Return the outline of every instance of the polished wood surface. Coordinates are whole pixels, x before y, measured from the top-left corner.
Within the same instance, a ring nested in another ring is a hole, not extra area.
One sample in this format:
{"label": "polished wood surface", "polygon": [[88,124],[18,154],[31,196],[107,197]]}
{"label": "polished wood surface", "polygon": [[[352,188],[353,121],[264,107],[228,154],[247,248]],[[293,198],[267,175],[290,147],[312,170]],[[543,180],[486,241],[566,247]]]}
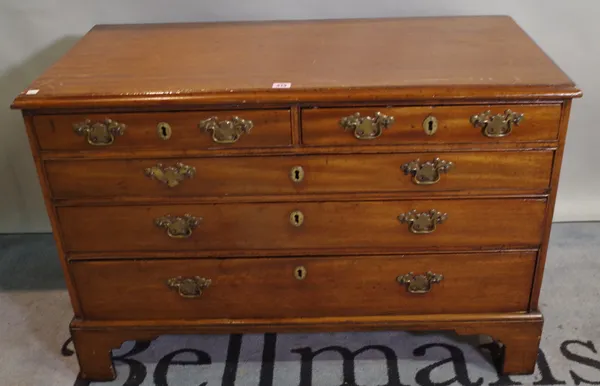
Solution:
{"label": "polished wood surface", "polygon": [[519,313],[423,315],[411,316],[401,315],[381,316],[298,318],[268,319],[245,319],[233,324],[230,319],[158,321],[94,321],[75,319],[71,322],[71,332],[81,368],[81,376],[87,379],[112,380],[116,376],[112,361],[111,350],[121,347],[122,343],[129,340],[145,341],[154,339],[164,334],[233,333],[293,332],[321,332],[390,330],[427,331],[439,331],[450,330],[462,335],[489,335],[504,344],[498,356],[492,358],[500,374],[529,374],[534,371],[543,325],[543,317],[538,311],[526,314]]}
{"label": "polished wood surface", "polygon": [[[475,253],[470,254],[387,257],[374,256],[341,258],[288,258],[209,260],[180,260],[176,262],[165,260],[144,261],[78,262],[70,265],[84,307],[84,317],[89,320],[244,318],[274,318],[451,313],[506,312],[524,311],[528,304],[531,279],[535,264],[535,253]],[[174,290],[167,287],[166,283],[170,278],[196,276],[211,279],[211,285],[197,298],[183,298]],[[421,294],[408,293],[405,284],[397,283],[396,278],[407,273],[424,274],[429,271],[444,275],[441,283],[433,284],[429,293]],[[293,275],[299,267],[304,267],[307,275],[301,281]]]}
{"label": "polished wood surface", "polygon": [[[498,366],[503,374],[533,372],[543,324],[538,302],[572,98],[582,95],[574,85],[509,17],[449,17],[443,18],[97,26],[63,58],[16,98],[12,107],[22,109],[75,316],[71,328],[83,378],[106,381],[115,377],[109,352],[126,340],[152,339],[162,334],[301,331],[452,330],[462,334],[488,334],[505,345]],[[375,139],[360,140],[340,126],[340,119],[358,112],[362,117],[381,113],[394,116],[396,122]],[[236,116],[253,122],[253,129],[231,144],[218,144],[197,125],[212,115],[227,121]],[[471,116],[490,110],[493,115],[510,110],[525,115],[508,136],[489,138],[471,123]],[[125,133],[106,146],[94,146],[73,130],[73,125],[89,119],[91,123],[108,119],[127,125]],[[437,157],[454,165],[436,184],[418,185],[402,168],[405,163],[434,161]],[[447,212],[447,219],[430,234],[415,234],[397,217],[411,210]],[[188,213],[202,219],[188,238],[173,238],[155,222],[158,217]],[[165,283],[170,277],[209,276],[211,284],[198,299],[184,299]],[[147,176],[146,169],[158,165],[173,166],[180,162],[195,168],[195,174],[172,187]],[[445,275],[427,294],[412,294],[396,281],[397,275],[429,271]],[[439,120],[436,133],[426,133],[422,121],[431,116]],[[157,123],[166,121],[173,130],[169,139],[160,138]],[[303,224],[292,225],[292,211],[302,211]],[[294,182],[292,168],[300,166],[305,176]],[[299,266],[306,270],[303,281],[293,277]],[[290,88],[272,88],[279,81]]]}
{"label": "polished wood surface", "polygon": [[[548,151],[533,152],[504,152],[410,153],[404,154],[305,156],[239,157],[161,159],[148,159],[47,161],[45,165],[53,197],[58,199],[81,198],[109,198],[117,196],[142,197],[251,196],[298,194],[377,192],[453,192],[479,190],[497,194],[509,190],[532,190],[542,193],[548,188],[554,152]],[[437,158],[454,164],[448,173],[441,173],[439,182],[429,185],[415,183],[412,174],[406,174],[401,166],[419,159],[423,163],[432,161]],[[195,168],[195,176],[184,179],[172,187],[159,180],[148,177],[143,171],[160,164],[166,167],[174,167],[179,163]],[[302,181],[295,182],[293,168],[298,166],[302,167]],[[523,174],[525,178],[514,178]]]}
{"label": "polished wood surface", "polygon": [[[291,146],[290,110],[211,111],[176,113],[157,113],[149,114],[131,113],[56,115],[34,117],[33,123],[40,148],[44,150],[82,150],[102,152],[105,147],[88,144],[85,136],[76,135],[72,125],[89,120],[93,123],[102,122],[108,118],[127,126],[123,135],[116,137],[110,148],[128,151],[135,149],[158,149],[183,150],[191,148],[200,149],[220,149],[262,147]],[[222,120],[229,120],[235,116],[252,121],[254,125],[250,133],[242,134],[236,143],[220,144],[213,141],[211,135],[197,126],[201,121],[215,116]],[[160,137],[158,126],[162,122],[168,123],[172,131],[171,137],[167,140]]]}
{"label": "polished wood surface", "polygon": [[[557,140],[560,112],[560,105],[471,105],[473,106],[413,107],[366,107],[322,108],[304,109],[302,113],[303,143],[307,145],[323,146],[332,145],[386,145],[400,143],[455,143],[548,141]],[[369,116],[373,117],[378,112],[395,118],[395,123],[378,138],[369,140],[357,140],[351,131],[344,131],[339,122],[341,118],[357,113],[364,117]],[[514,127],[510,135],[498,138],[490,138],[482,135],[481,130],[471,124],[470,119],[473,115],[480,114],[488,110],[494,114],[503,114],[508,109],[525,115],[522,123]],[[434,135],[427,135],[422,123],[429,115],[438,119],[438,128]]]}
{"label": "polished wood surface", "polygon": [[[393,248],[401,250],[428,249],[441,249],[445,247],[480,248],[517,247],[526,248],[535,247],[540,243],[546,203],[543,199],[525,199],[481,200],[414,200],[398,201],[242,204],[171,205],[99,207],[62,207],[57,210],[63,234],[63,243],[66,250],[73,252],[103,252],[164,250],[169,251],[194,250],[198,251],[227,250],[276,250],[312,248]],[[398,216],[414,209],[425,213],[433,209],[448,214],[448,219],[431,234],[415,234],[410,232],[407,224],[400,223]],[[168,236],[166,230],[155,225],[155,219],[165,215],[180,216],[188,214],[203,219],[188,239],[176,239]],[[304,222],[300,227],[290,224],[290,214],[298,210],[304,214]]]}
{"label": "polished wood surface", "polygon": [[[131,105],[146,103],[150,100],[201,102],[225,101],[247,103],[257,100],[305,100],[316,93],[325,94],[334,92],[338,101],[353,97],[354,89],[420,89],[424,97],[436,97],[438,91],[450,88],[455,97],[468,97],[472,88],[486,87],[490,90],[479,97],[493,96],[497,90],[507,90],[506,97],[527,95],[514,89],[544,86],[546,94],[578,93],[572,82],[510,18],[497,17],[462,17],[315,21],[96,26],[60,61],[29,86],[40,91],[34,96],[21,94],[13,105],[18,108],[61,106],[61,100],[69,99],[69,105],[77,105],[78,100],[91,98],[101,103],[105,99]],[[273,83],[291,83],[290,89],[273,89]],[[248,99],[239,99],[240,92],[247,92]],[[385,95],[377,93],[371,97],[381,99]]]}

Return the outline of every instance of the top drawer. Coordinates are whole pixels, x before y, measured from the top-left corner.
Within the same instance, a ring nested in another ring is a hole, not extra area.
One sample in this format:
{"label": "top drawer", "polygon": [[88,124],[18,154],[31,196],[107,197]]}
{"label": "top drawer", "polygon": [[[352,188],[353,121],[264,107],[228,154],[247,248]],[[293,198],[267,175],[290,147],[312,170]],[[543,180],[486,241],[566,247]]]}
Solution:
{"label": "top drawer", "polygon": [[48,150],[150,149],[178,149],[182,150],[269,147],[287,146],[291,144],[291,123],[289,110],[245,110],[239,111],[166,112],[154,113],[115,113],[80,115],[54,115],[34,117],[34,128],[41,150]]}
{"label": "top drawer", "polygon": [[306,109],[302,112],[303,144],[317,146],[340,145],[387,145],[409,143],[491,143],[508,142],[551,141],[557,139],[561,109],[559,104],[552,105],[487,105],[424,107],[392,107],[328,108]]}

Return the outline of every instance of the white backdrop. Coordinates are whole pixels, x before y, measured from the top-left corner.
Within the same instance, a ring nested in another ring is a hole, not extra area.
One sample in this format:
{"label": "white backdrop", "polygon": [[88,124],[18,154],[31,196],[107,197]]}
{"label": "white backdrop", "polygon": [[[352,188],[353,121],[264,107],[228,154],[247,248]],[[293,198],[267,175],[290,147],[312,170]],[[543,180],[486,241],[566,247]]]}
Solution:
{"label": "white backdrop", "polygon": [[576,100],[574,104],[555,216],[555,221],[600,220],[600,173],[594,164],[600,142],[600,132],[592,120],[600,107],[600,24],[597,19],[600,8],[600,2],[588,0],[508,0],[500,1],[459,0],[188,0],[0,0],[0,176],[0,233],[49,231],[49,225],[20,114],[8,109],[13,97],[63,54],[95,24],[245,20],[308,19],[371,17],[504,14],[512,16],[555,61],[559,64],[584,91],[584,99]]}

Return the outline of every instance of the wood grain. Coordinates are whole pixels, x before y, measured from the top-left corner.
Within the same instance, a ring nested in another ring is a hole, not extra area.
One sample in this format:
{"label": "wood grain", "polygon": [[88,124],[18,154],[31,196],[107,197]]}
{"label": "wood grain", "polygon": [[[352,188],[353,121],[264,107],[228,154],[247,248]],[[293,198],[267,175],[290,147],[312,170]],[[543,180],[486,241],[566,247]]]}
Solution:
{"label": "wood grain", "polygon": [[[177,113],[169,112],[148,114],[134,113],[56,115],[42,116],[35,116],[33,120],[37,139],[42,150],[81,150],[100,152],[108,150],[116,150],[128,152],[138,149],[184,150],[189,148],[217,150],[239,148],[291,146],[290,110],[258,110],[230,111],[208,111]],[[253,122],[254,126],[250,133],[242,134],[237,142],[229,144],[218,144],[213,141],[211,135],[198,127],[200,121],[217,116],[221,120],[229,120],[236,116]],[[73,125],[88,119],[93,122],[103,122],[107,118],[128,125],[123,135],[115,138],[114,143],[108,146],[94,146],[89,144],[84,136],[77,135],[73,130]],[[157,125],[162,122],[168,123],[172,129],[172,137],[167,140],[160,138],[157,131]]]}
{"label": "wood grain", "polygon": [[[369,155],[338,155],[254,157],[185,158],[175,159],[140,159],[93,161],[46,161],[45,166],[53,197],[59,199],[79,198],[146,197],[215,197],[334,193],[385,192],[449,192],[453,193],[475,190],[487,191],[491,194],[509,190],[525,190],[543,192],[548,188],[553,157],[553,151],[541,152],[488,152],[391,154]],[[449,172],[440,176],[440,181],[432,185],[420,185],[415,183],[411,174],[405,174],[400,166],[418,159],[422,162],[432,162],[436,157],[455,164]],[[175,188],[147,176],[143,171],[159,164],[173,167],[179,162],[196,169],[194,177],[181,181]],[[302,181],[296,182],[290,177],[292,167],[301,166],[304,173]]]}
{"label": "wood grain", "polygon": [[[530,373],[534,369],[543,322],[538,303],[571,101],[582,92],[509,17],[447,17],[435,18],[96,26],[63,58],[16,97],[12,107],[22,110],[75,314],[71,327],[83,379],[108,380],[115,376],[109,351],[126,340],[152,339],[161,334],[200,333],[408,330],[453,330],[460,334],[489,334],[505,345],[498,366],[503,373]],[[376,140],[360,141],[340,127],[339,119],[357,112],[366,117],[379,112],[394,116],[397,122]],[[235,116],[254,121],[254,130],[231,145],[217,145],[197,124],[212,115],[226,120]],[[470,116],[489,110],[498,115],[508,109],[525,114],[525,120],[505,138],[488,138],[470,124]],[[110,118],[127,125],[126,133],[109,146],[95,147],[73,132],[73,123]],[[399,168],[412,160],[431,161],[437,156],[456,165],[433,186],[418,186]],[[180,161],[196,168],[196,176],[171,189],[145,176],[143,170],[159,163],[168,166]],[[414,234],[397,216],[411,210],[447,212],[449,218],[431,234]],[[174,239],[154,224],[157,217],[187,213],[203,218],[189,239]],[[213,282],[200,299],[184,299],[165,285],[166,278],[189,275],[209,276]],[[431,271],[445,275],[444,280],[425,295],[410,294],[394,280],[402,273]],[[421,122],[431,114],[440,121],[437,133],[426,136]],[[174,130],[170,139],[164,140],[157,135],[157,123],[166,121]],[[306,178],[297,184],[289,179],[290,167],[303,166]],[[290,212],[298,210],[305,214],[302,226],[291,225]],[[307,269],[307,278],[298,281],[291,274],[300,264]],[[291,82],[289,89],[272,89],[274,82]]]}
{"label": "wood grain", "polygon": [[[536,253],[509,253],[483,254],[430,255],[406,257],[294,258],[212,260],[144,261],[82,262],[70,264],[84,307],[85,318],[90,320],[240,318],[269,318],[450,313],[507,312],[524,311],[527,307]],[[195,277],[209,278],[213,282],[198,298],[190,299],[184,298],[165,284],[172,277]],[[426,294],[409,293],[404,284],[397,283],[396,278],[407,273],[424,274],[429,271],[444,275],[444,279]],[[300,281],[294,277],[294,271],[301,266],[306,269],[306,278]]]}
{"label": "wood grain", "polygon": [[505,346],[500,355],[492,357],[500,374],[528,374],[534,371],[543,324],[542,314],[536,312],[525,314],[518,313],[429,315],[409,316],[405,315],[347,317],[268,319],[252,319],[236,320],[234,324],[230,319],[216,319],[161,321],[91,321],[74,319],[71,324],[71,330],[83,378],[87,379],[104,380],[114,380],[115,373],[111,357],[111,349],[120,347],[125,340],[151,340],[163,334],[232,333],[297,332],[398,330],[421,331],[453,331],[462,335],[488,335]]}
{"label": "wood grain", "polygon": [[[39,90],[34,97],[23,92],[15,101],[13,107],[31,109],[65,105],[64,100],[70,105],[110,102],[114,106],[188,101],[186,103],[245,102],[272,100],[304,101],[334,93],[337,100],[356,98],[362,100],[388,98],[397,89],[408,88],[393,96],[403,100],[414,92],[426,97],[446,95],[462,98],[479,89],[479,96],[529,97],[536,93],[576,96],[578,91],[573,83],[510,18],[495,17],[465,17],[263,22],[96,26],[63,58],[28,87]],[[290,90],[271,88],[274,82],[291,82]],[[373,94],[374,89],[393,91]],[[371,93],[359,92],[364,88]]]}
{"label": "wood grain", "polygon": [[61,231],[57,219],[56,209],[49,198],[51,194],[44,164],[39,155],[39,149],[35,140],[32,118],[25,116],[24,121],[30,147],[32,153],[38,179],[44,198],[44,202],[51,227],[55,244],[61,267],[63,271],[67,291],[68,291],[70,303],[74,313],[75,317],[81,317],[81,309],[79,299],[69,271],[67,267],[68,264],[66,255],[63,247]]}
{"label": "wood grain", "polygon": [[551,190],[547,208],[544,227],[543,242],[538,255],[538,259],[531,296],[530,311],[539,311],[538,303],[541,290],[544,269],[549,246],[549,242],[551,235],[552,222],[558,189],[562,161],[563,157],[572,102],[570,99],[563,103],[560,125],[561,127],[559,140],[560,144],[559,150],[555,154],[551,179]]}
{"label": "wood grain", "polygon": [[388,145],[362,145],[358,143],[354,145],[326,146],[310,146],[296,145],[291,147],[253,148],[242,148],[238,147],[215,149],[197,149],[193,148],[179,149],[175,151],[166,149],[138,149],[125,152],[121,149],[111,149],[109,145],[101,151],[93,149],[75,151],[67,150],[56,150],[44,151],[40,153],[40,158],[44,160],[89,160],[134,158],[197,158],[236,156],[240,157],[259,156],[288,156],[353,154],[379,154],[394,153],[398,154],[411,153],[456,152],[487,151],[526,151],[557,150],[558,141],[535,141],[535,142],[469,143],[430,143],[426,144],[410,143],[399,143]]}
{"label": "wood grain", "polygon": [[[435,247],[503,248],[536,246],[540,243],[546,200],[498,199],[460,200],[416,200],[375,202],[332,202],[178,205],[95,207],[61,207],[57,209],[63,234],[65,247],[68,251],[105,252],[133,251],[240,250],[325,248],[351,248],[356,247],[409,249]],[[412,234],[406,224],[401,224],[396,217],[413,209],[423,212],[435,209],[448,215],[448,220],[431,234]],[[203,219],[188,239],[175,239],[168,237],[165,230],[154,225],[155,218],[167,215],[182,216],[187,213]],[[304,214],[304,222],[299,228],[290,223],[290,214],[297,209]]]}
{"label": "wood grain", "polygon": [[[561,109],[559,105],[473,105],[469,106],[454,106],[392,107],[357,107],[304,109],[302,113],[303,143],[309,146],[348,145],[388,145],[398,143],[418,143],[422,144],[445,143],[491,143],[557,140]],[[471,116],[490,110],[494,114],[503,114],[508,109],[523,114],[525,118],[519,126],[514,126],[511,135],[498,138],[490,138],[482,135],[481,129],[474,127],[470,121]],[[340,119],[358,112],[362,117],[373,116],[378,112],[395,118],[395,123],[378,138],[366,140],[357,139],[351,131],[345,131],[340,125]],[[438,119],[438,128],[434,135],[427,135],[422,125],[424,120],[431,115]]]}

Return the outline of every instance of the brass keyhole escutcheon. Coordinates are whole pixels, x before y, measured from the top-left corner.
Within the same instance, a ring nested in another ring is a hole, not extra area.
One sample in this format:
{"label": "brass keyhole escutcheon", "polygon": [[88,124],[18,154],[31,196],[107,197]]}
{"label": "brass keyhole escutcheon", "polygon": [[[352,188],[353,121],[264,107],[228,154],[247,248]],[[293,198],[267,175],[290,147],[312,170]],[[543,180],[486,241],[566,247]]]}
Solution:
{"label": "brass keyhole escutcheon", "polygon": [[298,227],[302,225],[304,220],[304,216],[302,212],[300,211],[294,211],[289,215],[290,222],[293,226]]}
{"label": "brass keyhole escutcheon", "polygon": [[157,124],[157,133],[160,139],[167,140],[171,138],[172,132],[171,126],[167,123],[165,122],[161,122]]}
{"label": "brass keyhole escutcheon", "polygon": [[297,183],[301,182],[304,178],[304,169],[300,166],[294,166],[290,171],[290,177],[292,181]]}
{"label": "brass keyhole escutcheon", "polygon": [[294,277],[299,280],[303,280],[305,279],[307,275],[307,271],[305,267],[303,266],[299,266],[294,269]]}
{"label": "brass keyhole escutcheon", "polygon": [[423,128],[426,135],[433,135],[436,133],[438,126],[438,121],[436,117],[429,115],[423,122]]}

